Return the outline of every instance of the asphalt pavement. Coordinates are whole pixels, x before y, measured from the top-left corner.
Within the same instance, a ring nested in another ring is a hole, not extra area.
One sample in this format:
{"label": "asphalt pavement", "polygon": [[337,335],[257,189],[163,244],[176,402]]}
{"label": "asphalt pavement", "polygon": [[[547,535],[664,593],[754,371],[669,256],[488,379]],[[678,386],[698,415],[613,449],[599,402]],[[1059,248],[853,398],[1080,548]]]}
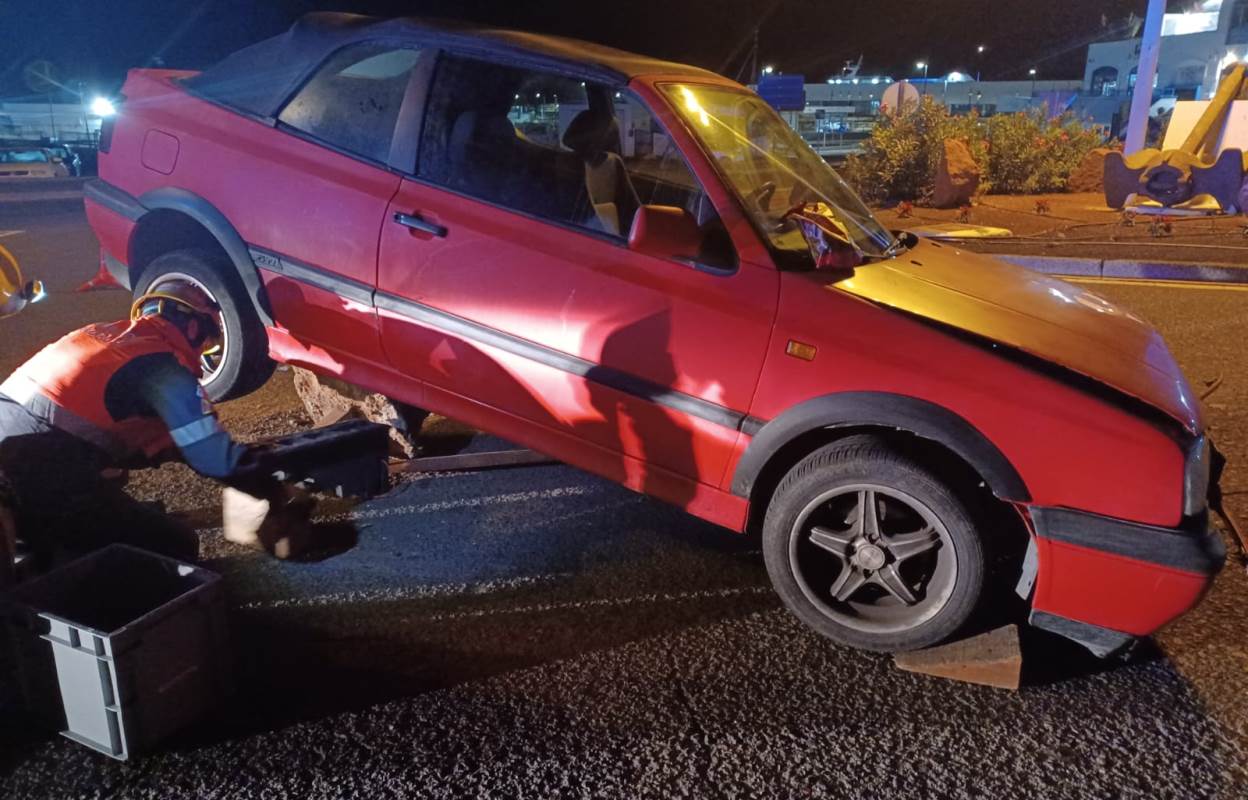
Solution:
{"label": "asphalt pavement", "polygon": [[[348,511],[360,538],[351,550],[314,563],[279,563],[224,543],[204,514],[207,565],[225,576],[238,655],[239,692],[217,714],[153,755],[122,765],[12,717],[0,721],[0,798],[764,797],[769,798],[1242,797],[1248,794],[1248,697],[1242,688],[1248,676],[1248,577],[1229,565],[1203,605],[1124,661],[1099,662],[1043,634],[1026,639],[1025,687],[1015,694],[896,671],[888,658],[836,646],[804,630],[780,608],[767,583],[757,542],[729,533],[567,466],[409,477],[390,493]],[[1233,464],[1223,485],[1248,509],[1247,291],[1211,286],[1090,284],[1160,327],[1197,390],[1206,390],[1214,436]],[[68,293],[95,271],[95,250],[80,213],[20,218],[0,208],[0,240],[53,289],[48,302],[0,326],[0,373],[6,372],[42,342],[85,322],[125,313],[123,292]],[[228,405],[226,423],[295,414],[282,372],[263,393]],[[189,508],[203,504],[193,477],[170,472]],[[497,446],[482,436],[471,447]]]}

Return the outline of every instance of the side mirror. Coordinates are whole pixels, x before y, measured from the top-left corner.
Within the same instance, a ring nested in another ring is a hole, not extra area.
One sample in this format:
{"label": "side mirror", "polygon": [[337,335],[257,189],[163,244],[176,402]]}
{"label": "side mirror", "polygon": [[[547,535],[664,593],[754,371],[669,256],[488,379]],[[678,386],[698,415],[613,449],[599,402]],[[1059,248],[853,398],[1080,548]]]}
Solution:
{"label": "side mirror", "polygon": [[693,260],[699,256],[703,242],[703,235],[694,217],[687,210],[678,207],[655,205],[642,205],[635,213],[627,242],[631,251],[662,258]]}
{"label": "side mirror", "polygon": [[46,297],[46,291],[44,286],[40,280],[31,280],[24,285],[21,294],[24,300],[29,303],[34,303],[38,302]]}
{"label": "side mirror", "polygon": [[896,237],[907,250],[912,249],[919,243],[920,239],[918,235],[908,230],[894,231]]}

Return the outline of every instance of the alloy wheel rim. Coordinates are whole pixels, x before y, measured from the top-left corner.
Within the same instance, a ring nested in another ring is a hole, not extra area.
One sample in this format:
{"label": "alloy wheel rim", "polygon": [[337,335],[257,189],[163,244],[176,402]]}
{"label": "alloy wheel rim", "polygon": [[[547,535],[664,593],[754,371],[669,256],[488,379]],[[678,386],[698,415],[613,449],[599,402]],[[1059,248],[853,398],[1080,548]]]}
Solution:
{"label": "alloy wheel rim", "polygon": [[[231,341],[223,314],[219,312],[214,317],[221,334],[219,347],[208,353],[200,353],[201,374],[200,384],[206,386],[217,378],[230,352]],[[184,281],[191,284],[204,293],[215,305],[221,307],[215,295],[203,282],[185,273],[172,272],[163,274],[147,291],[154,292],[167,283],[178,281]]]}
{"label": "alloy wheel rim", "polygon": [[936,616],[950,601],[958,576],[957,554],[947,527],[928,505],[900,489],[874,484],[854,484],[827,490],[807,504],[795,521],[789,540],[790,568],[803,594],[824,616],[841,625],[863,633],[890,634],[912,630]]}

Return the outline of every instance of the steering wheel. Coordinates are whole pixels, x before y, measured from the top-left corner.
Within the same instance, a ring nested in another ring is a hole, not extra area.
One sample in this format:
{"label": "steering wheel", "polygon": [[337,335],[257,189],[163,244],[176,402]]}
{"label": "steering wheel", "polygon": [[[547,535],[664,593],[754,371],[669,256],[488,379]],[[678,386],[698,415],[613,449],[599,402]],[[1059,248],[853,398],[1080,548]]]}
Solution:
{"label": "steering wheel", "polygon": [[775,181],[768,180],[760,185],[750,192],[747,199],[764,212],[768,212],[777,188]]}

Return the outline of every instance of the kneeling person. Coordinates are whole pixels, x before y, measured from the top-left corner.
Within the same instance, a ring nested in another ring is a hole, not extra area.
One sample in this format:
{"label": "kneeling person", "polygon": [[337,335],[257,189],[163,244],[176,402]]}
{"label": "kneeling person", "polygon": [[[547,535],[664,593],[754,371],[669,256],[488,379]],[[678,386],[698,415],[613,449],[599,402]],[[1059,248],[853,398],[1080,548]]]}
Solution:
{"label": "kneeling person", "polygon": [[198,556],[198,539],[191,529],[133,499],[122,490],[122,480],[107,478],[107,472],[149,466],[179,457],[200,474],[249,491],[265,492],[274,484],[263,465],[262,450],[236,444],[219,423],[200,386],[201,355],[220,345],[219,310],[205,293],[188,281],[171,281],[134,301],[129,320],[86,326],[45,347],[0,384],[0,472],[8,478],[17,497],[17,530],[33,549],[44,556],[59,548],[83,552],[114,542],[124,542],[188,561]]}

